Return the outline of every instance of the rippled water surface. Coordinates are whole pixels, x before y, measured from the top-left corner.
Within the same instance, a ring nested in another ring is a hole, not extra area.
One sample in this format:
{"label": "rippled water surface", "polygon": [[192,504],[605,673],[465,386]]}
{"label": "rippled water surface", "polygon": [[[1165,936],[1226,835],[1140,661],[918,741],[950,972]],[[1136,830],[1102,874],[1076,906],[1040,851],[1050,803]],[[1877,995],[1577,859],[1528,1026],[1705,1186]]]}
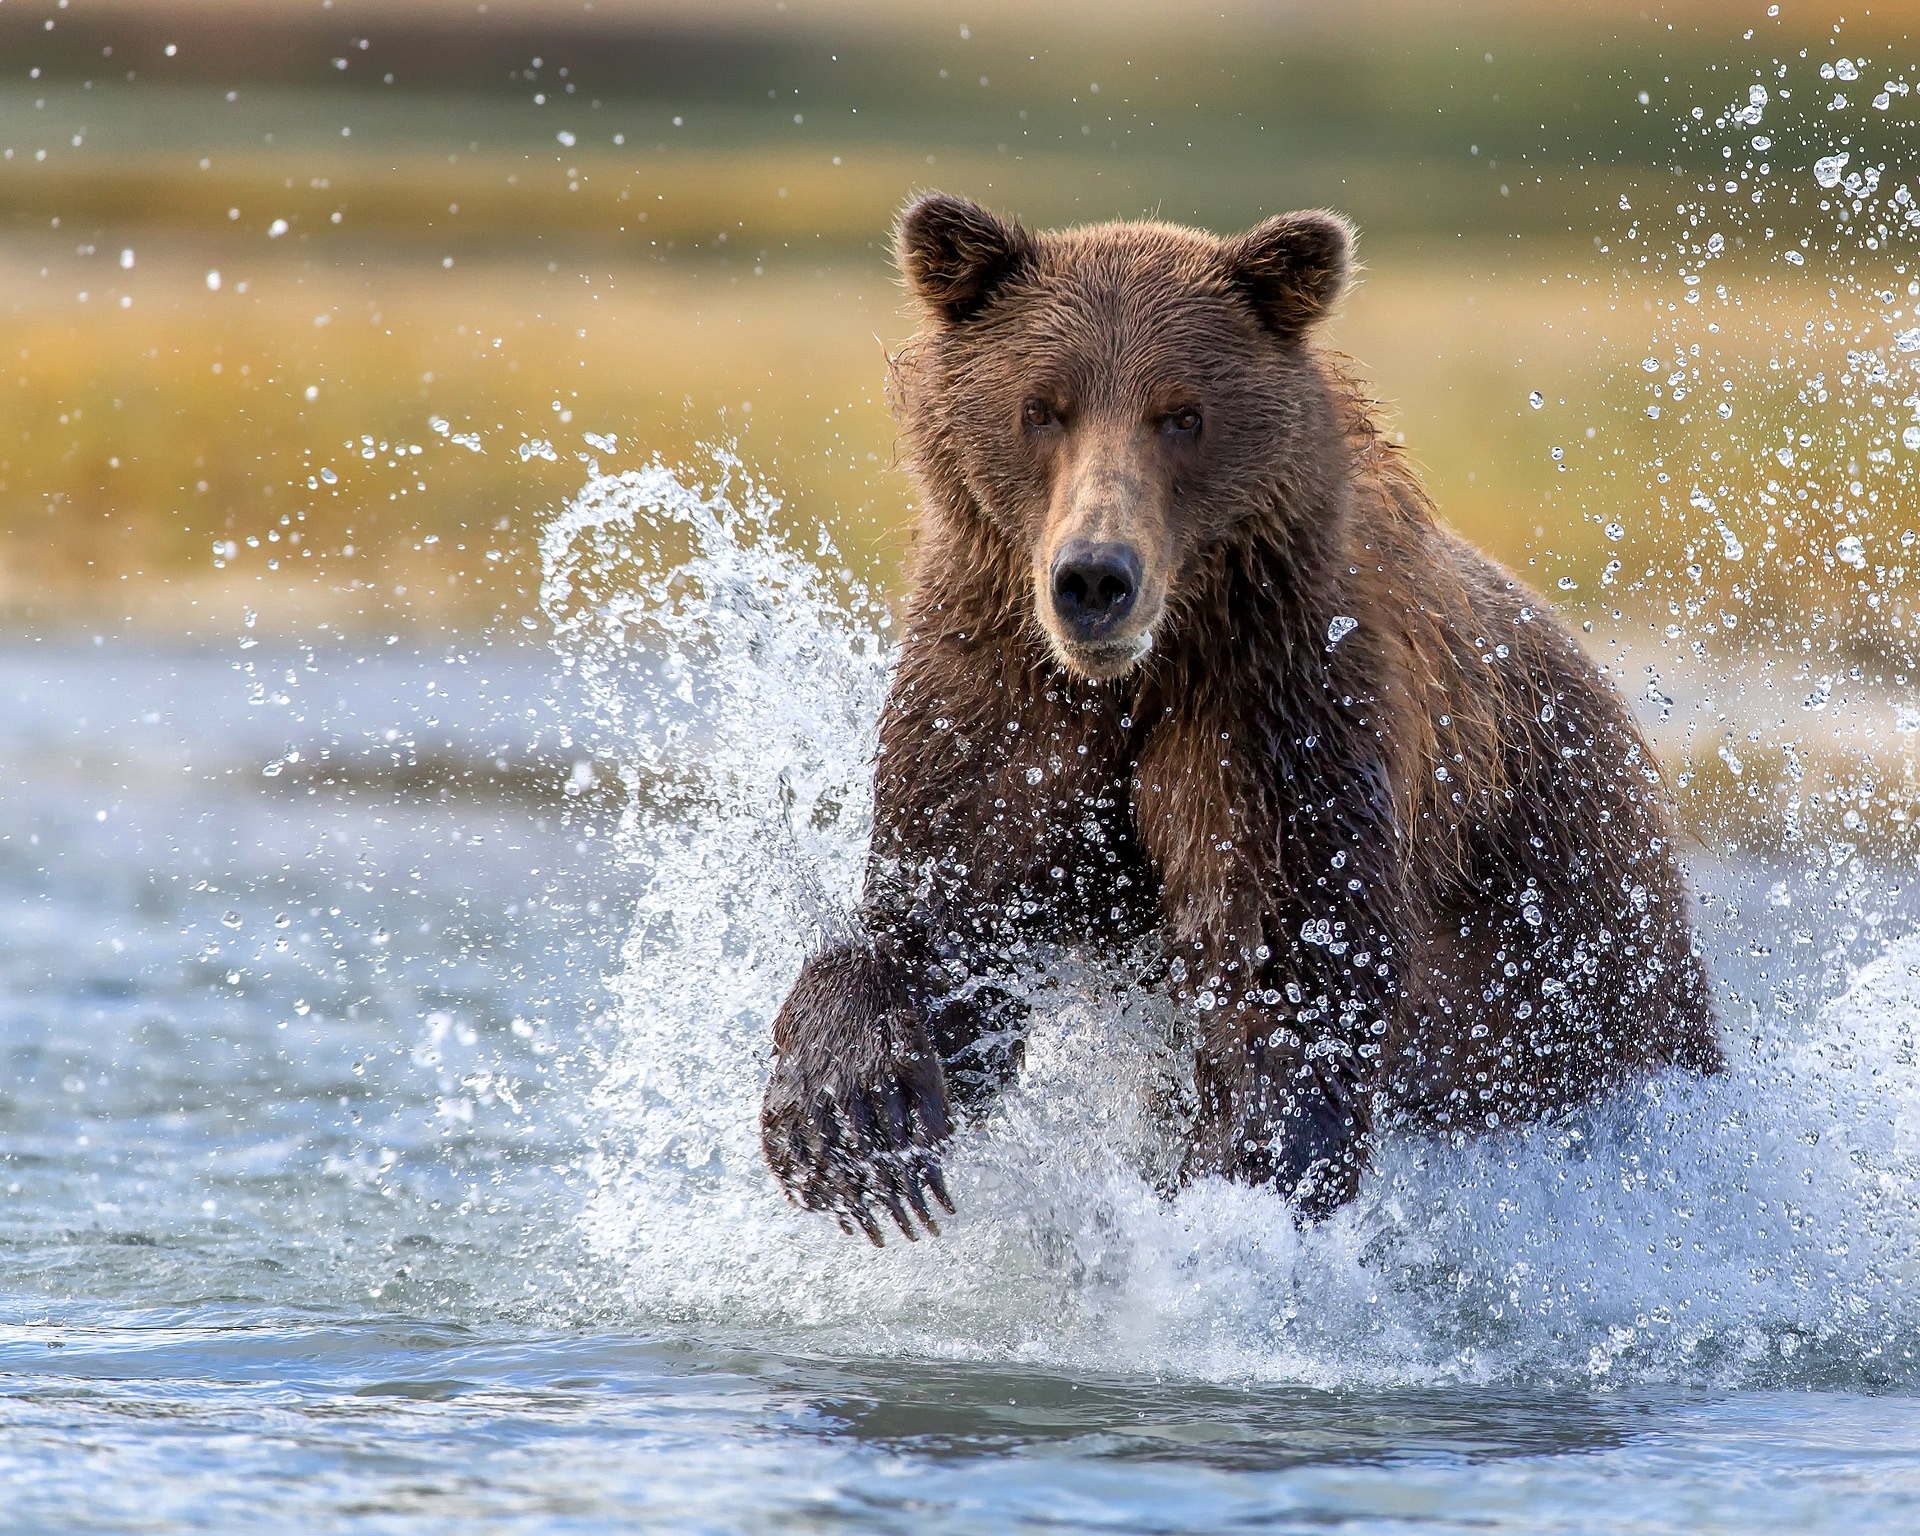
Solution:
{"label": "rippled water surface", "polygon": [[[1920,1517],[1920,1060],[1920,964],[1904,877],[1859,866],[1725,866],[1695,855],[1734,1070],[1716,1084],[1667,1081],[1560,1124],[1469,1146],[1397,1139],[1352,1210],[1302,1234],[1270,1194],[1215,1185],[1157,1194],[1172,1134],[1150,1108],[1179,1051],[1160,1008],[1050,954],[1028,980],[1042,1019],[1022,1086],[954,1148],[958,1217],[940,1241],[874,1251],[785,1206],[758,1161],[753,1122],[770,1016],[809,939],[838,922],[858,876],[870,735],[888,657],[879,609],[770,537],[752,486],[707,490],[657,469],[595,481],[548,533],[546,613],[559,642],[157,652],[124,639],[0,651],[0,924],[0,1468],[8,1530],[529,1529],[1908,1531]],[[651,546],[669,535],[695,554],[677,566]]]}

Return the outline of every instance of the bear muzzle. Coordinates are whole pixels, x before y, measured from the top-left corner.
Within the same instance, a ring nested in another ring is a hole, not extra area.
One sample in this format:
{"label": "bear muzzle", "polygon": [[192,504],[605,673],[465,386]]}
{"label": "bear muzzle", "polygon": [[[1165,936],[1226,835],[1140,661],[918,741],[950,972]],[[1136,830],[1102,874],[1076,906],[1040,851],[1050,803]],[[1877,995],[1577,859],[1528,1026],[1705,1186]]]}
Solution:
{"label": "bear muzzle", "polygon": [[1096,644],[1123,625],[1134,607],[1141,587],[1142,563],[1138,551],[1126,543],[1074,540],[1063,546],[1053,563],[1050,586],[1055,615],[1064,632],[1077,642]]}
{"label": "bear muzzle", "polygon": [[1044,625],[1062,662],[1075,672],[1095,679],[1121,676],[1152,649],[1151,616],[1143,611],[1143,563],[1139,550],[1127,542],[1072,539],[1061,546],[1048,570],[1044,593],[1035,593],[1044,608]]}

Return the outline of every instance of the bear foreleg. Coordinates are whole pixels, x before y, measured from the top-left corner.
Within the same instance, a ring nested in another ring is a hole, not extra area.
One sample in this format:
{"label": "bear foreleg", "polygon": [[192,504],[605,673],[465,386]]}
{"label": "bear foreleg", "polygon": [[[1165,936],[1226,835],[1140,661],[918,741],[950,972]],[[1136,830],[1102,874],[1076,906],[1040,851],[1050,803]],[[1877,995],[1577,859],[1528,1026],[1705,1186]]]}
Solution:
{"label": "bear foreleg", "polygon": [[1215,1009],[1204,1026],[1195,1065],[1198,1114],[1181,1181],[1212,1173],[1243,1183],[1270,1185],[1288,1199],[1301,1219],[1320,1220],[1352,1198],[1368,1163],[1375,1075],[1365,1041],[1357,1045],[1343,1033],[1308,1036],[1293,1011],[1249,1001],[1247,1008]]}

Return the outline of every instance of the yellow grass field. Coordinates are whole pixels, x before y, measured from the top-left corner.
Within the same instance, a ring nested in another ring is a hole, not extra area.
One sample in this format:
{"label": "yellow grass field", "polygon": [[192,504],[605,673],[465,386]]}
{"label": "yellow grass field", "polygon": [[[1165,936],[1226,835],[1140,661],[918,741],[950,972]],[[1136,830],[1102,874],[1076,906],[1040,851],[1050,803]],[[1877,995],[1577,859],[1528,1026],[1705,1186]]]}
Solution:
{"label": "yellow grass field", "polygon": [[[1495,0],[1425,9],[1387,0],[1344,13],[1238,5],[1182,41],[1153,7],[1128,5],[1105,33],[1072,6],[1019,42],[1025,14],[996,2],[966,19],[939,7],[905,18],[850,0],[795,9],[614,2],[570,32],[572,7],[530,4],[468,37],[437,3],[410,14],[348,0],[329,18],[264,0],[255,5],[101,6],[44,30],[0,15],[23,60],[58,42],[57,67],[0,85],[0,609],[18,634],[134,628],[170,644],[257,634],[463,634],[520,623],[537,608],[539,531],[595,464],[691,463],[724,443],[785,499],[784,529],[811,548],[824,525],[859,578],[895,593],[913,514],[884,394],[887,355],[913,325],[886,259],[888,221],[914,189],[943,185],[1046,223],[1154,211],[1227,225],[1308,201],[1335,204],[1360,220],[1362,275],[1329,339],[1354,358],[1450,522],[1565,607],[1631,686],[1725,696],[1656,726],[1695,825],[1765,846],[1877,795],[1876,836],[1909,838],[1915,743],[1888,703],[1920,671],[1907,378],[1891,337],[1913,323],[1904,257],[1813,197],[1809,158],[1828,133],[1805,28],[1738,43],[1740,8],[1715,4],[1672,16],[1607,4],[1573,19]],[[1768,117],[1783,140],[1773,202],[1703,207],[1697,155],[1732,166],[1733,143],[1681,141],[1694,102],[1727,112],[1740,70],[1794,66],[1798,118]],[[1900,70],[1902,11],[1886,8],[1857,39],[1865,78]],[[1879,689],[1865,712],[1781,714],[1739,749],[1782,696]],[[1853,125],[1897,146],[1917,94]],[[1824,239],[1801,267],[1783,265],[1773,223]],[[1729,214],[1715,282],[1681,277]],[[177,75],[160,44],[185,37]]]}
{"label": "yellow grass field", "polygon": [[[700,444],[728,441],[787,498],[793,526],[830,525],[858,571],[886,588],[903,551],[910,502],[884,397],[885,357],[913,323],[881,259],[558,262],[365,250],[355,261],[156,237],[142,240],[128,269],[112,245],[77,255],[72,245],[9,248],[1,271],[14,303],[0,314],[6,434],[0,464],[0,605],[30,622],[140,613],[229,625],[243,605],[269,623],[330,613],[340,622],[471,623],[530,605],[540,519],[585,477],[583,432],[617,435],[620,453],[591,452],[607,468],[694,455]],[[1544,584],[1565,575],[1589,585],[1609,553],[1598,526],[1617,518],[1660,557],[1664,526],[1649,509],[1654,436],[1641,408],[1639,360],[1674,321],[1603,268],[1540,256],[1433,259],[1397,250],[1371,257],[1331,339],[1358,362],[1454,527]],[[1725,327],[1714,344],[1764,378],[1763,349],[1796,314],[1783,294],[1749,335]],[[429,425],[480,436],[480,452],[457,446]],[[231,539],[243,552],[215,569],[214,545]],[[519,454],[534,439],[552,444],[557,460]],[[424,449],[398,463],[393,444]]]}

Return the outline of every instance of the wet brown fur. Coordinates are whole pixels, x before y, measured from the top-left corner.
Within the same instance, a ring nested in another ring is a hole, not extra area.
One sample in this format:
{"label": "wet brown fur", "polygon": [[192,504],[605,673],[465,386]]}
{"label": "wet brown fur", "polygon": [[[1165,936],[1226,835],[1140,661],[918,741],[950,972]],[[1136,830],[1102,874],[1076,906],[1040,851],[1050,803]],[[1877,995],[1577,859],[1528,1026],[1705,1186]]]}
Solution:
{"label": "wet brown fur", "polygon": [[[1017,1068],[1022,1011],[1010,979],[1034,939],[1096,944],[1115,961],[1142,935],[1158,938],[1167,983],[1198,1019],[1197,1120],[1185,1172],[1275,1184],[1310,1216],[1352,1196],[1378,1128],[1392,1120],[1478,1131],[1553,1112],[1661,1068],[1718,1069],[1713,1021],[1657,767],[1628,713],[1544,602],[1446,529],[1349,368],[1312,335],[1346,278],[1347,229],[1330,215],[1291,215],[1232,241],[1169,226],[1121,224],[1035,236],[956,199],[926,198],[905,216],[901,263],[929,318],[895,366],[896,405],[923,500],[899,665],[881,729],[863,940],[810,958],[778,1020],[762,1129],[769,1162],[793,1197],[879,1239],[879,1218],[935,1229],[927,1197],[947,1203],[938,1160],[955,1102],[977,1104]],[[1163,589],[1146,657],[1112,677],[1045,619],[1045,562],[1088,519],[1137,539]],[[1205,420],[1192,439],[1164,425],[1190,399]],[[1336,615],[1358,623],[1329,644]]]}

